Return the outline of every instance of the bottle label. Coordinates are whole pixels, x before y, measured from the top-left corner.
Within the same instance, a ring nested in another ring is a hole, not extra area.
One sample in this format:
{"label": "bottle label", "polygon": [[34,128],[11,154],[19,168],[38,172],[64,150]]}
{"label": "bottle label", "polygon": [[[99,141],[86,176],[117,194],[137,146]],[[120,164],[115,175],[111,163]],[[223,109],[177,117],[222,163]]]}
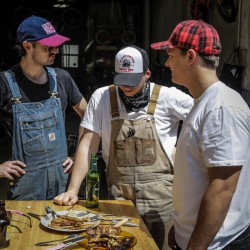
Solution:
{"label": "bottle label", "polygon": [[11,226],[12,225],[8,225],[6,231],[6,241],[9,241],[10,240]]}
{"label": "bottle label", "polygon": [[87,181],[86,198],[86,202],[87,206],[98,206],[99,200],[99,177],[98,179],[94,178],[95,179],[88,178]]}
{"label": "bottle label", "polygon": [[99,187],[97,188],[96,186],[93,190],[93,198],[95,201],[99,201]]}

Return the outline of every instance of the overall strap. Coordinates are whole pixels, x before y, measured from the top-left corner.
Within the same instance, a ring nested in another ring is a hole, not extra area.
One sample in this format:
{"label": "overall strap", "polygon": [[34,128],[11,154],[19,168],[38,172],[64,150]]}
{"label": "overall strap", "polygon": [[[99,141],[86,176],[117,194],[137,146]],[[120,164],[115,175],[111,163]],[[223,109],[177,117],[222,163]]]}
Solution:
{"label": "overall strap", "polygon": [[58,93],[57,91],[57,87],[56,74],[55,69],[51,67],[47,67],[46,65],[46,67],[48,74],[49,80],[49,84],[50,88],[49,93],[51,96],[51,98],[55,98]]}
{"label": "overall strap", "polygon": [[159,93],[160,91],[161,85],[159,85],[155,84],[153,90],[152,94],[148,107],[148,111],[147,113],[151,115],[154,115],[155,110],[158,98]]}
{"label": "overall strap", "polygon": [[117,103],[116,87],[113,85],[111,85],[109,86],[110,98],[111,112],[112,118],[119,117],[118,102]]}
{"label": "overall strap", "polygon": [[16,102],[14,103],[18,103],[22,102],[20,100],[22,97],[20,93],[18,85],[16,81],[15,75],[10,69],[6,71],[4,71],[5,76],[7,80],[7,82],[9,86],[13,97],[11,98]]}

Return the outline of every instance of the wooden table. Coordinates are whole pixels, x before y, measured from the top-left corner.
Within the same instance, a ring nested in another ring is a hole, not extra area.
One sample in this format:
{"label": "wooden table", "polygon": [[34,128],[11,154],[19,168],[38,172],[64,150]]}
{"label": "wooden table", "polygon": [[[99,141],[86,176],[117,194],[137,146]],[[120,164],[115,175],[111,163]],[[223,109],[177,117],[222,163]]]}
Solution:
{"label": "wooden table", "polygon": [[[70,210],[89,211],[96,213],[108,213],[115,214],[119,216],[124,216],[133,217],[132,222],[139,224],[139,227],[134,227],[122,226],[122,230],[129,232],[136,236],[137,240],[137,245],[132,249],[137,250],[157,250],[159,249],[153,239],[139,215],[136,209],[131,201],[127,200],[117,201],[119,200],[101,200],[98,208],[94,209],[85,208],[85,201],[80,201],[74,206],[60,206],[55,204],[51,201],[45,200],[47,201],[6,201],[6,208],[20,211],[24,213],[31,212],[41,215],[45,214],[45,206],[51,206],[54,211]],[[16,214],[12,214],[11,224],[19,227],[23,231],[20,234],[15,227],[11,227],[11,235],[10,246],[5,249],[18,250],[44,250],[52,246],[33,246],[38,242],[57,239],[63,239],[70,234],[68,233],[55,231],[46,228],[35,218],[31,217],[32,223],[32,228],[29,227],[28,218]],[[76,244],[67,249],[82,249]]]}

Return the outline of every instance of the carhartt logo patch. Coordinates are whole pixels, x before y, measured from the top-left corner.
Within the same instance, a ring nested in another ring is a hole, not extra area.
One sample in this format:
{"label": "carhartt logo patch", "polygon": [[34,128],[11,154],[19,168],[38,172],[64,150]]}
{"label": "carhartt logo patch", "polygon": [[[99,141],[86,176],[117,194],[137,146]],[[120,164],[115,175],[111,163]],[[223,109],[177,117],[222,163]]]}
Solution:
{"label": "carhartt logo patch", "polygon": [[49,136],[49,141],[53,141],[57,139],[56,138],[55,133],[51,133],[47,136]]}
{"label": "carhartt logo patch", "polygon": [[147,155],[153,155],[154,153],[154,149],[152,148],[146,148],[145,151],[145,155],[149,156]]}

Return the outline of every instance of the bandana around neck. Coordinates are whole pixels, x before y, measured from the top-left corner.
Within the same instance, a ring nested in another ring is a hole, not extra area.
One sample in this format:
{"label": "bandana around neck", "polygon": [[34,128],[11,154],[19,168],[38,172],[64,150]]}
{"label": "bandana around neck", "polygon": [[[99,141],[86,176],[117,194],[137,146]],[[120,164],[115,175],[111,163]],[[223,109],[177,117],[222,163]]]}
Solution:
{"label": "bandana around neck", "polygon": [[138,93],[136,95],[129,97],[131,96],[126,96],[120,88],[118,88],[120,98],[124,104],[127,111],[128,112],[136,112],[143,108],[147,106],[150,100],[150,83],[148,80],[145,84],[144,88]]}

